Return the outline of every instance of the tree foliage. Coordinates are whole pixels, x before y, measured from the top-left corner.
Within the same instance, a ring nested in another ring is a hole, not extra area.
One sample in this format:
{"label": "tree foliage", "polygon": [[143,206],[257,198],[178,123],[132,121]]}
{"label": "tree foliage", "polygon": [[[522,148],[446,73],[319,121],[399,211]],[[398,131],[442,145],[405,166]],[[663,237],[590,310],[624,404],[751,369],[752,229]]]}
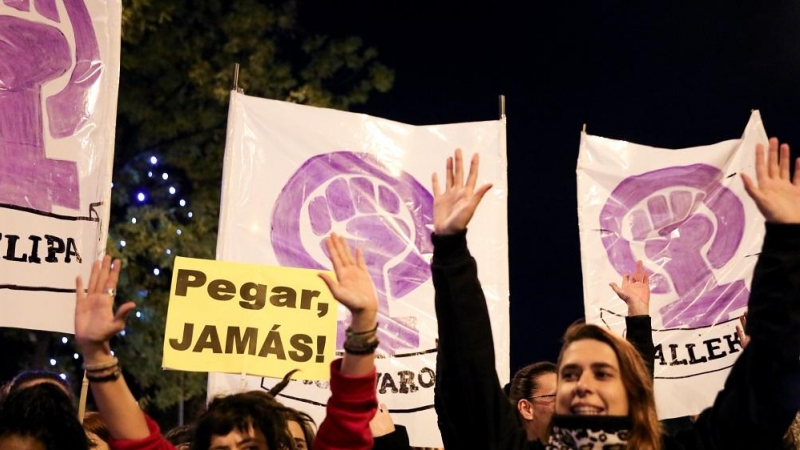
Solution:
{"label": "tree foliage", "polygon": [[[172,263],[175,255],[214,259],[228,103],[235,63],[241,64],[239,87],[250,95],[342,110],[366,102],[370,94],[390,90],[394,73],[377,61],[377,52],[356,37],[334,38],[318,35],[301,27],[297,1],[221,0],[123,0],[123,34],[112,203],[108,253],[121,258],[124,264],[117,298],[137,301],[137,315],[130,316],[125,333],[114,344],[127,375],[145,404],[163,410],[182,399],[205,394],[205,375],[163,371],[160,366]],[[19,334],[13,339],[34,340],[37,335]]]}

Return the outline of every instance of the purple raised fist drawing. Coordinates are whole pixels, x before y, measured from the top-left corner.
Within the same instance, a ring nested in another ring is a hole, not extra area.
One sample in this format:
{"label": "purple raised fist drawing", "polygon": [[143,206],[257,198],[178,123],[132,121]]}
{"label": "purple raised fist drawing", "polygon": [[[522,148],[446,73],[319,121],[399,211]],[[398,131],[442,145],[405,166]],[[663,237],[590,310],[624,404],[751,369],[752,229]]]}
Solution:
{"label": "purple raised fist drawing", "polygon": [[746,307],[749,293],[743,280],[719,285],[713,270],[723,268],[735,255],[744,234],[745,214],[743,205],[736,195],[720,183],[724,173],[714,167],[702,163],[688,166],[672,167],[658,170],[627,178],[615,188],[600,214],[600,225],[603,232],[602,241],[612,266],[621,274],[634,272],[637,259],[642,259],[662,268],[666,273],[655,272],[651,277],[652,294],[675,294],[678,298],[660,309],[663,326],[693,328],[709,326],[728,318],[728,313]]}
{"label": "purple raised fist drawing", "polygon": [[[45,132],[55,139],[72,136],[85,124],[89,117],[95,93],[90,92],[99,81],[102,71],[98,44],[89,14],[83,0],[62,0],[68,20],[62,20],[55,0],[2,0],[0,7],[0,203],[13,205],[51,212],[53,205],[79,210],[79,181],[76,162],[47,158],[45,146]],[[59,92],[43,99],[43,86],[52,82],[60,82],[66,85]],[[48,126],[46,130],[43,115],[45,104],[48,115]],[[72,43],[66,36],[73,37]]]}
{"label": "purple raised fist drawing", "polygon": [[[379,303],[379,329],[380,349],[393,356],[397,350],[419,348],[419,336],[415,317],[393,317],[390,312],[390,303],[401,298],[430,278],[429,262],[422,255],[431,255],[430,226],[432,222],[432,196],[419,182],[405,172],[391,171],[370,154],[341,151],[311,157],[296,171],[281,191],[272,214],[271,241],[278,260],[282,265],[318,269],[326,269],[327,260],[313,255],[324,255],[323,239],[333,231],[345,237],[351,247],[361,248],[377,291]],[[341,349],[348,321],[339,321],[337,345]]]}

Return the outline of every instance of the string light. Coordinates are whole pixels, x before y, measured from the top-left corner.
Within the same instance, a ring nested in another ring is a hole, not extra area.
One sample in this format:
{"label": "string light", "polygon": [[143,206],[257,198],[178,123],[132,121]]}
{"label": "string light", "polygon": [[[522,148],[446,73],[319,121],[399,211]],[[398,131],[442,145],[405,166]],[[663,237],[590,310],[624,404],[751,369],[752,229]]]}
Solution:
{"label": "string light", "polygon": [[55,366],[57,362],[56,361],[56,360],[51,358],[50,361],[51,366]]}
{"label": "string light", "polygon": [[136,218],[132,218],[131,221],[132,224],[136,224],[137,223],[137,219]]}
{"label": "string light", "polygon": [[185,199],[181,199],[179,202],[180,206],[183,207],[187,204],[186,203]]}
{"label": "string light", "polygon": [[163,180],[167,180],[168,179],[168,175],[166,172],[162,174],[162,178]]}
{"label": "string light", "polygon": [[150,158],[150,162],[152,165],[156,165],[158,161],[157,157],[155,156],[151,156]]}
{"label": "string light", "polygon": [[80,355],[78,353],[74,353],[73,356],[74,359],[77,360],[79,359]]}
{"label": "string light", "polygon": [[62,340],[62,344],[67,344],[68,340],[68,338],[64,337],[62,337],[61,342]]}
{"label": "string light", "polygon": [[176,193],[176,190],[174,186],[170,186],[169,188],[169,192],[172,196],[173,195]]}
{"label": "string light", "polygon": [[154,268],[153,270],[153,274],[156,276],[158,276],[160,273],[160,269],[158,268]]}
{"label": "string light", "polygon": [[125,247],[127,245],[125,240],[121,240],[119,243],[120,247]]}

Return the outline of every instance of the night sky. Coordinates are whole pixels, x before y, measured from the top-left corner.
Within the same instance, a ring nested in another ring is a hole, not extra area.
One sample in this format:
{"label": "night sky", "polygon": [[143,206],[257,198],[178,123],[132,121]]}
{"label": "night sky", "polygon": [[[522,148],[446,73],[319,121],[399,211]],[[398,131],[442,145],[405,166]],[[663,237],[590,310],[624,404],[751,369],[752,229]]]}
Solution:
{"label": "night sky", "polygon": [[299,22],[308,28],[336,36],[355,35],[378,49],[381,61],[395,70],[396,82],[391,93],[376,96],[356,111],[416,125],[492,120],[498,118],[498,94],[507,96],[509,187],[508,199],[511,303],[511,371],[533,361],[556,358],[564,328],[583,315],[575,176],[581,125],[587,123],[587,133],[659,147],[678,148],[703,145],[740,137],[752,109],[760,109],[768,135],[800,145],[800,4],[795,1],[584,1],[514,2],[497,0],[481,4],[464,2],[347,0],[343,1],[306,1]]}

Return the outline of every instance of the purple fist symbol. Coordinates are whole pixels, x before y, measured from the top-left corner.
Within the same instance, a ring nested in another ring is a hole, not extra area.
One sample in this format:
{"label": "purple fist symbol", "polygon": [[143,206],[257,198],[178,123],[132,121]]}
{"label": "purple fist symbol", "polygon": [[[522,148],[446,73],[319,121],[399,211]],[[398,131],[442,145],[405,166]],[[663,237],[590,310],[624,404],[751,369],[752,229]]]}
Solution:
{"label": "purple fist symbol", "polygon": [[749,293],[742,279],[720,286],[712,270],[722,268],[734,257],[743,236],[745,219],[744,207],[736,195],[720,184],[723,174],[716,168],[701,163],[689,166],[667,168],[624,179],[613,192],[600,215],[601,228],[605,232],[602,239],[611,263],[619,273],[632,273],[639,258],[634,256],[632,245],[637,246],[651,262],[664,269],[667,275],[656,273],[651,278],[653,294],[676,293],[677,299],[660,309],[663,326],[692,328],[709,326],[728,318],[727,313],[746,306]]}
{"label": "purple fist symbol", "polygon": [[[325,267],[319,257],[311,256],[323,254],[323,238],[333,231],[347,238],[351,246],[361,248],[378,294],[381,349],[392,355],[396,350],[419,348],[419,338],[415,317],[395,317],[390,314],[390,300],[396,300],[406,295],[430,277],[429,262],[422,256],[432,251],[427,227],[432,221],[432,197],[426,189],[407,173],[394,174],[372,155],[347,152],[336,152],[311,158],[293,175],[280,194],[273,211],[272,244],[279,262],[284,265],[321,269]],[[340,321],[337,343],[340,348],[343,343],[347,321]]]}
{"label": "purple fist symbol", "polygon": [[[59,79],[72,68],[70,78],[63,90],[46,99],[50,134],[54,139],[72,136],[89,117],[90,90],[98,81],[102,70],[98,45],[89,14],[82,0],[62,0],[72,28],[61,25],[55,0],[3,0],[0,12],[0,40],[0,202],[50,212],[53,205],[79,209],[79,183],[76,163],[47,158],[44,143],[42,89],[45,84]],[[66,37],[62,29],[71,30],[75,41],[74,56]],[[30,11],[32,2],[36,12]]]}

